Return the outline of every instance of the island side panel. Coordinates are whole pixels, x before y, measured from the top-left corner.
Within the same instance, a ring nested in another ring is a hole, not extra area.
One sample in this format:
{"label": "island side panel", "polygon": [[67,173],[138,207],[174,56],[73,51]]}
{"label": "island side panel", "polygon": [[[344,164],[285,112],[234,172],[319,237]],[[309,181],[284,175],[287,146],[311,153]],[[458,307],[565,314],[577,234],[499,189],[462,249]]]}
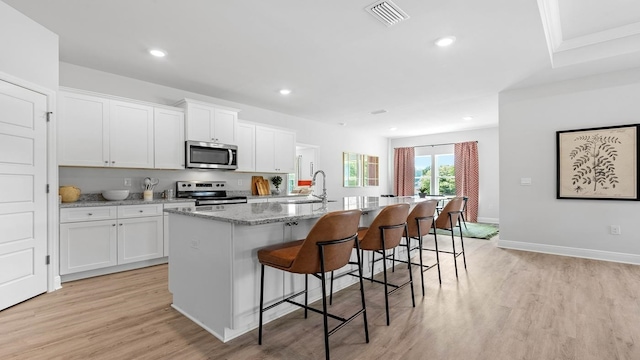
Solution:
{"label": "island side panel", "polygon": [[224,328],[231,326],[232,303],[231,299],[232,293],[231,277],[232,261],[232,223],[205,219],[184,215],[169,213],[171,255],[169,265],[169,278],[173,299],[173,307],[224,342]]}

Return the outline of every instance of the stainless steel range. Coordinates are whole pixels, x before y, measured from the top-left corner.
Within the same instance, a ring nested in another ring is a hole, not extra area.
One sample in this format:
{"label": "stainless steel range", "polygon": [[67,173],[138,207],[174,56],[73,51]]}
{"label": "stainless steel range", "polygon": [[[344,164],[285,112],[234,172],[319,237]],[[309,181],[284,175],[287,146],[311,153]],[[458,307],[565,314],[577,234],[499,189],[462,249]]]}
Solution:
{"label": "stainless steel range", "polygon": [[236,204],[247,203],[247,196],[228,196],[225,188],[227,183],[224,181],[178,181],[176,184],[176,198],[183,198],[194,199],[196,202],[196,206],[209,205]]}

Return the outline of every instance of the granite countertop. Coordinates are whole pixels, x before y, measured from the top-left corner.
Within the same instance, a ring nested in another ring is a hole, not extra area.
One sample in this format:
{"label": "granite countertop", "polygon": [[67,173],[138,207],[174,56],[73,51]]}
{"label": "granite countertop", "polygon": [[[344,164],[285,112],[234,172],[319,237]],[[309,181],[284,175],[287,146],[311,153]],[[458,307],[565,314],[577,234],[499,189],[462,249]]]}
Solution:
{"label": "granite countertop", "polygon": [[190,216],[210,220],[220,221],[243,225],[256,225],[283,222],[288,222],[306,219],[318,218],[329,212],[334,211],[357,209],[364,211],[374,211],[393,204],[404,203],[414,204],[426,200],[415,197],[367,197],[359,196],[357,197],[346,197],[334,202],[330,202],[325,206],[321,203],[301,203],[272,202],[245,204],[223,205],[200,207],[196,209],[165,209],[164,211],[169,213]]}
{"label": "granite countertop", "polygon": [[81,195],[78,201],[69,203],[60,203],[60,208],[92,207],[105,206],[135,205],[148,204],[164,204],[173,203],[194,202],[194,199],[180,199],[176,198],[169,200],[162,198],[161,193],[154,193],[153,200],[143,200],[142,193],[131,193],[125,200],[113,201],[105,200],[100,193],[95,194],[85,194]]}

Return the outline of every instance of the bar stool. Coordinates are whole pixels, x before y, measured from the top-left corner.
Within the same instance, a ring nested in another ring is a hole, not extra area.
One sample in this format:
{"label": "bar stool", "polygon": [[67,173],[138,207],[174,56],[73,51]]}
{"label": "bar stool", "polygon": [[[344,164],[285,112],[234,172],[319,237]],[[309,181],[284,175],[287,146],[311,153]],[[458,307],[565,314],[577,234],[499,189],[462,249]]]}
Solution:
{"label": "bar stool", "polygon": [[[462,207],[464,199],[461,197],[455,197],[448,202],[441,211],[439,216],[436,218],[433,229],[434,236],[438,228],[439,229],[449,231],[451,235],[452,247],[452,251],[448,251],[435,249],[423,249],[426,250],[453,254],[456,277],[458,279],[457,257],[461,255],[463,256],[464,266],[466,270],[466,258],[464,250],[464,244],[460,219],[462,211]],[[462,250],[460,252],[456,252],[454,231],[457,225],[460,236],[460,241]]]}
{"label": "bar stool", "polygon": [[[407,229],[406,240],[409,244],[410,251],[418,249],[419,259],[419,263],[411,262],[411,264],[420,266],[421,272],[422,295],[425,296],[424,281],[424,272],[437,266],[439,281],[441,285],[441,273],[439,261],[439,256],[437,238],[435,231],[434,223],[435,213],[439,200],[428,200],[423,202],[417,203],[408,216],[407,221]],[[431,229],[434,229],[434,238],[436,254],[436,263],[429,265],[424,265],[423,258],[423,236],[428,235]],[[395,250],[392,259],[397,262],[408,263],[410,254],[407,261],[395,259]],[[411,240],[418,240],[417,246],[411,246]]]}
{"label": "bar stool", "polygon": [[[412,273],[411,270],[411,264],[408,264],[409,270],[409,280],[402,284],[389,284],[387,278],[386,257],[386,250],[395,249],[400,243],[403,236],[406,232],[406,221],[409,210],[409,204],[404,203],[387,206],[376,216],[369,228],[358,228],[358,239],[360,243],[360,251],[364,252],[364,250],[372,251],[372,264],[379,260],[383,260],[383,277],[384,281],[373,279],[373,274],[367,279],[380,284],[384,284],[386,317],[387,325],[391,324],[390,323],[388,295],[408,285],[411,287],[411,296],[413,308],[415,304]],[[380,259],[375,259],[375,253],[383,255]],[[355,276],[352,271],[348,274]],[[389,292],[388,287],[394,288]],[[410,248],[407,244],[407,252]]]}
{"label": "bar stool", "polygon": [[[362,314],[364,321],[365,340],[369,343],[368,327],[362,277],[362,270],[359,250],[357,257],[358,272],[360,276],[360,294],[362,307],[349,318],[344,318],[328,313],[327,309],[325,273],[338,269],[348,264],[354,246],[358,251],[357,231],[361,214],[361,210],[347,210],[327,213],[317,221],[305,239],[266,247],[259,250],[257,254],[261,267],[259,331],[259,344],[262,344],[262,328],[264,312],[286,302],[301,307],[305,309],[305,318],[307,318],[307,310],[322,314],[324,319],[324,338],[326,359],[330,360],[329,343],[329,336]],[[265,265],[284,271],[305,275],[305,289],[264,308],[264,279]],[[321,280],[323,308],[319,310],[308,306],[308,275],[312,275]],[[330,331],[328,327],[328,316],[337,320],[341,323]],[[304,304],[300,304],[292,299],[304,293]]]}

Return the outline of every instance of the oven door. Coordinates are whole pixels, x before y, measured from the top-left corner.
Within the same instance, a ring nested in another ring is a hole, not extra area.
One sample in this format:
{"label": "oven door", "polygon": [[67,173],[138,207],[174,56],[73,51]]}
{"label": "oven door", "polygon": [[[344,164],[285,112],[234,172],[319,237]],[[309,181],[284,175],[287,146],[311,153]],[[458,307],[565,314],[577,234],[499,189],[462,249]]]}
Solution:
{"label": "oven door", "polygon": [[218,169],[233,170],[237,169],[237,147],[234,145],[230,145],[204,142],[186,141],[186,147],[185,151],[187,168],[214,169]]}

